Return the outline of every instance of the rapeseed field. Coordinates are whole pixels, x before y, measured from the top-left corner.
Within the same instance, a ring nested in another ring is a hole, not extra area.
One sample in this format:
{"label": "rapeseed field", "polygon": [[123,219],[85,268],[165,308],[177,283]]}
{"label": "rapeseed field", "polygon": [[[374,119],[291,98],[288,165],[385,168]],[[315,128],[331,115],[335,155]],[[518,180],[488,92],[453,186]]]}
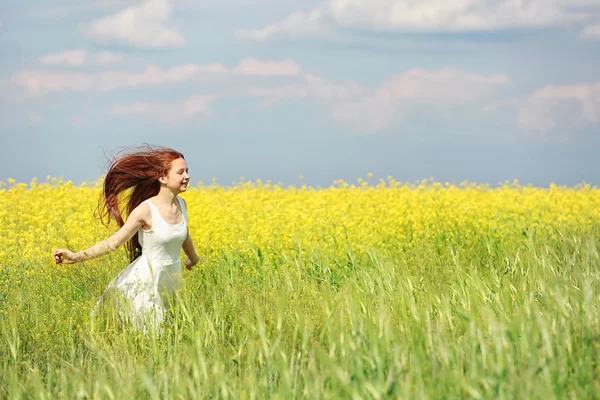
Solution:
{"label": "rapeseed field", "polygon": [[184,281],[162,333],[148,336],[108,316],[98,321],[89,315],[109,281],[129,263],[123,249],[102,258],[75,265],[53,264],[52,249],[83,250],[113,233],[117,226],[103,227],[94,215],[102,181],[79,185],[48,177],[45,182],[17,183],[12,180],[0,184],[0,398],[232,398],[236,399],[291,398],[466,398],[513,399],[592,398],[600,396],[600,189],[586,184],[569,187],[536,188],[509,181],[496,187],[466,183],[455,185],[427,181],[403,183],[390,179],[376,181],[370,176],[353,183],[338,181],[326,189],[241,181],[227,187],[199,183],[182,195],[188,204],[190,232],[202,261],[190,272],[184,272]]}

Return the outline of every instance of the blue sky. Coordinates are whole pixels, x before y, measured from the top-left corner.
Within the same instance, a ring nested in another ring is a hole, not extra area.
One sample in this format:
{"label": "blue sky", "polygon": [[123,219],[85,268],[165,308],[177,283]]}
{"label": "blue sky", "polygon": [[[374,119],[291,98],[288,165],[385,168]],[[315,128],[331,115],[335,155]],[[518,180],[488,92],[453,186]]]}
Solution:
{"label": "blue sky", "polygon": [[173,1],[166,0],[30,1],[0,1],[0,141],[3,151],[0,161],[0,181],[10,177],[22,182],[51,175],[78,182],[95,180],[104,173],[106,155],[122,147],[149,143],[174,147],[186,155],[194,179],[228,185],[242,177],[292,184],[305,183],[326,187],[338,178],[353,182],[371,172],[375,179],[391,177],[404,182],[427,178],[455,182],[467,180],[495,185],[500,181],[517,179],[522,183],[546,186],[551,182],[572,186],[583,181],[600,185],[600,158],[596,153],[600,139],[600,2],[596,0],[338,0],[308,1],[269,0]]}

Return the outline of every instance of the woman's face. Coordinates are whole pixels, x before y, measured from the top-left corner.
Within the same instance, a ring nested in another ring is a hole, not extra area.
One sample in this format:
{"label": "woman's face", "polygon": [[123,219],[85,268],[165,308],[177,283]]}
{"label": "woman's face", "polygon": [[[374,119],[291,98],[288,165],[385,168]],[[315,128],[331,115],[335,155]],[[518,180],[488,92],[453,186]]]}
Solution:
{"label": "woman's face", "polygon": [[166,176],[162,178],[161,183],[163,183],[169,188],[177,192],[186,192],[190,177],[188,167],[186,161],[182,158],[178,158],[172,162],[171,167],[168,172]]}

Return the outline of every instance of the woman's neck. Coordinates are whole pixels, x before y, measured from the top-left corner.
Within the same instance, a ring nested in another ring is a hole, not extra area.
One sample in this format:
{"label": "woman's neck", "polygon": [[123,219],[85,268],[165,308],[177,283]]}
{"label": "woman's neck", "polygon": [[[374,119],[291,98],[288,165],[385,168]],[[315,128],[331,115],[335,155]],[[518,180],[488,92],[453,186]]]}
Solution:
{"label": "woman's neck", "polygon": [[167,204],[176,204],[177,202],[177,194],[174,193],[170,190],[162,186],[159,192],[156,196],[157,202]]}

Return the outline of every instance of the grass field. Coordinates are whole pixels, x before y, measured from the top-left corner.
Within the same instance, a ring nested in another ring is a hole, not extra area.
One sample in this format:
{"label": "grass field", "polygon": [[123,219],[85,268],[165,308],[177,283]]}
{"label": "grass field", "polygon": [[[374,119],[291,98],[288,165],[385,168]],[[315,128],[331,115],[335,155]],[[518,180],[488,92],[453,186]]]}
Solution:
{"label": "grass field", "polygon": [[391,179],[377,183],[368,178],[354,184],[338,181],[329,188],[285,187],[259,182],[240,182],[230,187],[198,185],[184,194],[190,213],[190,228],[201,261],[192,272],[184,273],[184,282],[161,334],[146,336],[109,315],[93,322],[89,314],[108,283],[128,262],[123,249],[103,258],[71,266],[53,264],[52,249],[63,247],[81,250],[110,235],[117,227],[105,228],[93,216],[99,193],[98,183],[78,186],[63,182],[0,183],[0,398],[103,398],[113,399],[214,398],[254,399],[273,398],[401,398],[552,399],[600,397],[600,189],[586,185],[540,189],[509,182],[496,188],[470,184],[454,186],[430,182],[402,184]]}

